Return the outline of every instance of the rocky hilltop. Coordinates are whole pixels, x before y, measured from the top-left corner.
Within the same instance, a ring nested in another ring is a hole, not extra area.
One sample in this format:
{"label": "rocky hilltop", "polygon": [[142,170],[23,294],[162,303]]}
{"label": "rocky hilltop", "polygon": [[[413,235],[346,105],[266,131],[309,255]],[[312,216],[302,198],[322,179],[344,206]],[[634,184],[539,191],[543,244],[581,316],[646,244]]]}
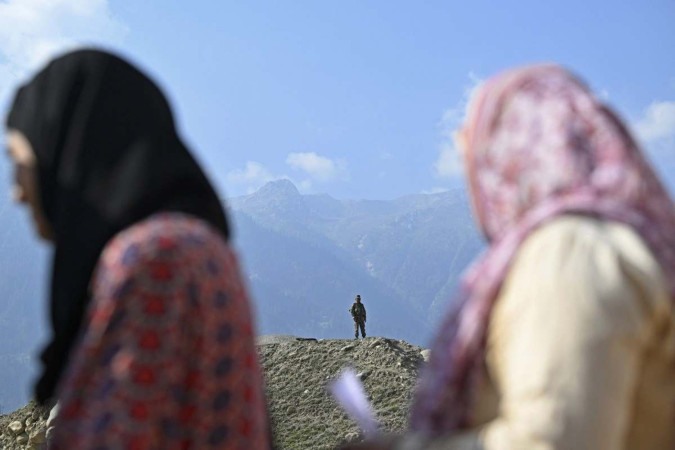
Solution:
{"label": "rocky hilltop", "polygon": [[[360,340],[321,340],[276,335],[259,337],[258,348],[264,372],[272,427],[276,449],[283,450],[333,449],[344,443],[361,440],[358,427],[349,419],[327,391],[327,383],[338,375],[344,367],[350,366],[356,370],[375,409],[383,430],[393,432],[403,430],[407,421],[412,392],[419,369],[423,363],[427,351],[403,341],[379,337],[370,337]],[[31,404],[10,414],[0,416],[0,448],[7,450],[37,449],[44,436],[48,411]]]}
{"label": "rocky hilltop", "polygon": [[47,433],[47,420],[49,416],[49,408],[43,408],[32,402],[18,410],[6,415],[0,415],[0,449],[5,450],[40,450],[45,442]]}
{"label": "rocky hilltop", "polygon": [[403,341],[377,337],[360,340],[302,340],[292,337],[261,337],[258,347],[264,371],[273,432],[277,448],[281,450],[333,449],[344,443],[360,440],[358,427],[348,418],[326,390],[327,383],[338,375],[345,366],[353,367],[362,381],[384,431],[402,431],[407,423],[409,406],[418,371],[424,361],[423,349]]}

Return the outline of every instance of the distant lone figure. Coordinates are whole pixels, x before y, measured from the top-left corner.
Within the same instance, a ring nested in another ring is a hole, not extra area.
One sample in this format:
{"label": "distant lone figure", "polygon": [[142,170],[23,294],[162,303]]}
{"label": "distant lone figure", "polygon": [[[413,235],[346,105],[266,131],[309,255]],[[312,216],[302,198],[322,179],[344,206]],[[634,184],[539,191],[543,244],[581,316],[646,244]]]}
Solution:
{"label": "distant lone figure", "polygon": [[365,306],[361,303],[361,299],[360,295],[356,295],[355,302],[350,309],[350,312],[354,321],[355,339],[358,339],[359,331],[360,327],[362,337],[365,338],[366,336],[365,328],[366,318],[366,311]]}

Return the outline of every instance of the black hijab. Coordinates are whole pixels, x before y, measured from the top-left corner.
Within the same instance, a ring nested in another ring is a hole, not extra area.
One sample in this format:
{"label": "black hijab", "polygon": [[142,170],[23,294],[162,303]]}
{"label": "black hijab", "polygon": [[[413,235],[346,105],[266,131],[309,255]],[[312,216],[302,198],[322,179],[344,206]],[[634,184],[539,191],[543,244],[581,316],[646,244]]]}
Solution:
{"label": "black hijab", "polygon": [[229,234],[224,210],[213,188],[177,134],[170,108],[159,88],[143,74],[119,57],[97,50],[81,50],[63,56],[53,61],[18,91],[7,119],[7,128],[22,131],[33,147],[37,160],[41,199],[45,215],[54,230],[55,240],[50,303],[52,339],[42,353],[43,371],[35,387],[35,397],[41,404],[51,399],[79,330],[90,295],[89,286],[93,271],[105,244],[119,231],[159,211],[184,212],[207,221],[227,239]]}

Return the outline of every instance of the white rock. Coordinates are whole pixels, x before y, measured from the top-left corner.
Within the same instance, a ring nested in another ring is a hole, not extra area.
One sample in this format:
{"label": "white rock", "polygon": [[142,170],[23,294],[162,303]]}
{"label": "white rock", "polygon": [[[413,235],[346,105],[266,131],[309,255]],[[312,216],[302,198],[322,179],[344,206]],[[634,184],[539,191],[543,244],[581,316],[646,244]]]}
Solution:
{"label": "white rock", "polygon": [[10,423],[8,427],[12,432],[14,435],[18,435],[23,432],[24,429],[24,425],[19,421],[15,421],[11,423]]}
{"label": "white rock", "polygon": [[431,351],[430,349],[425,349],[420,352],[425,362],[428,362],[430,357]]}
{"label": "white rock", "polygon": [[16,440],[16,443],[20,445],[24,445],[24,444],[28,443],[29,438],[28,437],[26,434],[22,434],[18,436]]}

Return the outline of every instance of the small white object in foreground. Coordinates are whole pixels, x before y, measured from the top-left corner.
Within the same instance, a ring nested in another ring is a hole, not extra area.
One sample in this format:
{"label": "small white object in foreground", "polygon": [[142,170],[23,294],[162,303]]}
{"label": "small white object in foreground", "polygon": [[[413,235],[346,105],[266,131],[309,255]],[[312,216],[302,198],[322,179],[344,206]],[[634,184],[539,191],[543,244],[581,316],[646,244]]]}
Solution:
{"label": "small white object in foreground", "polygon": [[330,384],[329,389],[337,401],[347,413],[357,424],[363,432],[366,438],[373,438],[379,434],[379,424],[375,416],[372,406],[368,400],[362,384],[353,369],[347,368]]}

